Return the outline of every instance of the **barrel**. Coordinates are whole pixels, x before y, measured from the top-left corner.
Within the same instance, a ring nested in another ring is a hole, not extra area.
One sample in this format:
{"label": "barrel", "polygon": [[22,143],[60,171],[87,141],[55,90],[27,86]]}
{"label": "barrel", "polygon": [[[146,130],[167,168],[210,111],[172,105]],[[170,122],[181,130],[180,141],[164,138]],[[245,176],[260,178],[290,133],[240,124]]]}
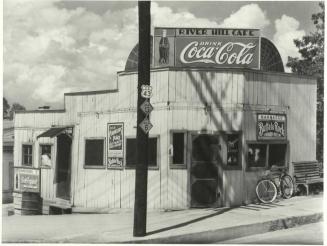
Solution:
{"label": "barrel", "polygon": [[22,192],[21,195],[16,195],[16,198],[14,203],[15,209],[15,214],[24,215],[40,215],[42,210],[42,200],[39,193],[27,192]]}

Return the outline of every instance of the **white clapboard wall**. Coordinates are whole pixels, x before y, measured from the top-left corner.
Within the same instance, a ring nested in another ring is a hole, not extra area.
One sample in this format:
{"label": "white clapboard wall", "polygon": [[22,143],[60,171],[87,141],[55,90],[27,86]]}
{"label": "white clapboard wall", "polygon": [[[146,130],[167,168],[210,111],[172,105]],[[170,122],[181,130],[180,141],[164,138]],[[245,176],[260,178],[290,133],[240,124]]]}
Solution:
{"label": "white clapboard wall", "polygon": [[[290,74],[276,73],[237,69],[180,69],[167,68],[151,70],[151,85],[153,89],[153,96],[151,100],[154,110],[151,114],[150,120],[154,126],[150,132],[150,136],[158,136],[158,162],[159,168],[148,172],[148,205],[149,209],[187,208],[189,188],[187,169],[170,169],[169,164],[168,148],[171,142],[171,130],[199,131],[204,128],[210,131],[242,131],[242,170],[225,170],[219,175],[223,180],[223,200],[226,205],[239,205],[254,198],[254,187],[262,171],[246,171],[245,155],[246,141],[256,140],[256,112],[270,109],[274,112],[286,113],[288,138],[290,145],[290,161],[315,160],[316,124],[316,81],[308,77],[301,77]],[[53,125],[74,125],[74,133],[72,147],[72,179],[71,183],[72,201],[75,207],[100,209],[107,208],[133,208],[134,201],[135,169],[114,170],[110,169],[84,169],[84,156],[85,138],[94,137],[107,138],[107,122],[124,122],[125,137],[136,137],[137,72],[120,72],[117,76],[117,87],[113,90],[84,93],[69,93],[65,95],[65,109],[60,111],[34,111],[15,114],[15,139],[14,162],[15,166],[21,166],[22,143],[33,143],[33,167],[39,167],[39,143],[52,143],[56,154],[56,139],[41,138],[37,140],[36,137]],[[51,169],[41,169],[41,196],[46,199],[55,199],[54,164]],[[210,106],[211,111],[206,113],[205,106]],[[54,153],[53,161],[56,162]]]}

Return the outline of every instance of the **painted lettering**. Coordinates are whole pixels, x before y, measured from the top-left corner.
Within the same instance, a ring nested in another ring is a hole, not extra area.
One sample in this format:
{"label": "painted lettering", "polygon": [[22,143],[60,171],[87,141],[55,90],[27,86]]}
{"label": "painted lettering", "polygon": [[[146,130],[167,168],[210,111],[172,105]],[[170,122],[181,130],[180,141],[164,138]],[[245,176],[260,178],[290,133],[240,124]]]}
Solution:
{"label": "painted lettering", "polygon": [[257,46],[253,43],[248,43],[248,44],[237,42],[228,42],[222,45],[222,42],[202,42],[195,41],[191,42],[183,48],[180,54],[180,58],[181,62],[186,64],[191,63],[207,63],[226,64],[247,65],[252,63],[254,54],[250,52]]}

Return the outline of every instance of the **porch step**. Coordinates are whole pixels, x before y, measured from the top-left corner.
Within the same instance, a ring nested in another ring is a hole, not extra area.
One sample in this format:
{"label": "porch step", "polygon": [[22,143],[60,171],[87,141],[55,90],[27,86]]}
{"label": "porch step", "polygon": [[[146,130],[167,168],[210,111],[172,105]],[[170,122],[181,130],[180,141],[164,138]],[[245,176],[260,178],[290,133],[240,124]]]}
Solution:
{"label": "porch step", "polygon": [[51,214],[62,214],[71,213],[72,207],[72,203],[71,205],[70,201],[58,198],[56,198],[52,200],[43,200],[42,214],[48,215]]}

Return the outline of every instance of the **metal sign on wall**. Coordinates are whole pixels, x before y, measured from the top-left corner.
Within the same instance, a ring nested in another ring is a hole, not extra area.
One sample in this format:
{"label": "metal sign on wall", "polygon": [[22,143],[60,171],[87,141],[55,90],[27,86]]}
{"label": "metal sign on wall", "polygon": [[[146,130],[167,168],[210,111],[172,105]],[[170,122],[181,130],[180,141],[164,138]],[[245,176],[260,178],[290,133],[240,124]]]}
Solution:
{"label": "metal sign on wall", "polygon": [[108,132],[107,136],[108,142],[108,157],[107,164],[108,168],[122,168],[123,166],[124,146],[124,123],[120,122],[116,123],[108,123]]}
{"label": "metal sign on wall", "polygon": [[155,28],[154,35],[154,66],[158,67],[165,66],[188,67],[240,67],[260,69],[260,31],[257,29],[237,29],[215,28]]}
{"label": "metal sign on wall", "polygon": [[274,114],[258,113],[257,116],[257,139],[260,140],[285,140],[287,137],[287,119],[285,114]]}
{"label": "metal sign on wall", "polygon": [[29,168],[15,167],[14,170],[14,191],[21,192],[29,192],[40,193],[40,169],[38,168]]}

